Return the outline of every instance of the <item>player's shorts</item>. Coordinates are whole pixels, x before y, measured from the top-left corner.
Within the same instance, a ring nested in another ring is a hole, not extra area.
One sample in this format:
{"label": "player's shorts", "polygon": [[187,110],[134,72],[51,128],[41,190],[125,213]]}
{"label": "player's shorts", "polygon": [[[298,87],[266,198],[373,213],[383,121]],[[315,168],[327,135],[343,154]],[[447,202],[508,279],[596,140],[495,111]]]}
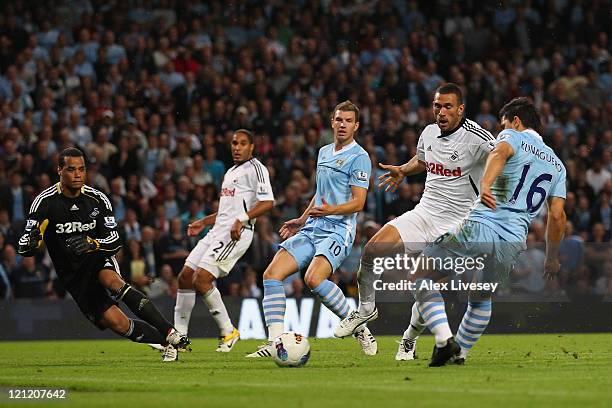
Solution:
{"label": "player's shorts", "polygon": [[254,232],[252,227],[244,227],[241,233],[240,239],[236,241],[231,238],[230,233],[231,227],[226,227],[218,228],[216,225],[192,250],[186,260],[185,265],[194,270],[201,268],[209,272],[218,279],[228,275],[236,263],[244,254],[248,249],[251,244]]}
{"label": "player's shorts", "polygon": [[323,255],[331,263],[333,273],[338,268],[349,254],[352,248],[354,237],[351,231],[339,224],[320,218],[310,221],[295,235],[280,244],[280,247],[289,252],[295,260],[300,270],[306,269],[315,256]]}
{"label": "player's shorts", "polygon": [[461,222],[461,220],[454,217],[435,216],[423,208],[422,205],[417,205],[414,209],[403,214],[387,223],[397,229],[404,245],[406,253],[411,254],[420,252],[426,247],[427,243],[432,242],[440,236]]}
{"label": "player's shorts", "polygon": [[101,330],[107,329],[99,324],[104,314],[110,307],[117,304],[111,294],[99,281],[99,272],[104,269],[109,269],[114,271],[120,275],[119,267],[114,256],[107,257],[99,256],[99,257],[88,259],[86,267],[75,270],[58,270],[58,275],[65,287],[72,297],[83,314],[95,325]]}
{"label": "player's shorts", "polygon": [[518,257],[526,248],[526,244],[522,242],[509,242],[501,238],[494,229],[484,224],[470,220],[465,220],[458,226],[441,236],[423,250],[423,255],[428,258],[433,258],[441,262],[432,262],[436,270],[449,276],[458,275],[468,272],[477,273],[480,280],[488,282],[498,282],[505,279],[514,266]]}

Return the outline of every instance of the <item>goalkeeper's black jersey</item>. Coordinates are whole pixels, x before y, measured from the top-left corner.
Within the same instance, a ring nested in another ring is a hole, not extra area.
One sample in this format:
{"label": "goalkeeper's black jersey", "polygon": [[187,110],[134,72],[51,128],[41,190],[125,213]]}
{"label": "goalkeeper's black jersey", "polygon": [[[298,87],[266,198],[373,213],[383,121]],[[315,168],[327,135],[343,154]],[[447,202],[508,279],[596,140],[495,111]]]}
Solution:
{"label": "goalkeeper's black jersey", "polygon": [[[78,197],[71,198],[62,194],[59,182],[40,193],[32,203],[25,229],[25,233],[20,240],[20,248],[27,240],[27,234],[36,225],[43,226],[45,219],[49,222],[43,232],[43,238],[57,272],[61,276],[67,273],[72,273],[85,269],[90,265],[99,264],[100,259],[108,258],[121,248],[121,243],[111,203],[105,194],[89,186],[83,186]],[[86,235],[98,241],[100,245],[99,250],[78,256],[71,253],[66,247],[66,239],[77,234]]]}

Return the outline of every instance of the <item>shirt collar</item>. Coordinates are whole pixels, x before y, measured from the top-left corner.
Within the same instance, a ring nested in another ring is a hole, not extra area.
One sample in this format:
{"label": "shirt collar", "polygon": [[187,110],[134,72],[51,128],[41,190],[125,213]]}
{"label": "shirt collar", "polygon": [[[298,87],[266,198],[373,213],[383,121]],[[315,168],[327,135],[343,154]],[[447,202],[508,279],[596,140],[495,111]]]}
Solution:
{"label": "shirt collar", "polygon": [[441,134],[437,137],[445,137],[453,134],[454,133],[463,126],[466,120],[466,119],[465,115],[461,120],[458,126],[453,129],[449,131],[441,131]]}
{"label": "shirt collar", "polygon": [[526,132],[530,134],[538,139],[542,141],[542,137],[534,130],[530,128],[528,128],[523,131]]}
{"label": "shirt collar", "polygon": [[332,150],[333,156],[335,156],[347,150],[348,150],[357,144],[355,140],[352,141],[352,142],[347,145],[343,146],[340,150],[336,151],[335,149],[335,145],[332,145]]}

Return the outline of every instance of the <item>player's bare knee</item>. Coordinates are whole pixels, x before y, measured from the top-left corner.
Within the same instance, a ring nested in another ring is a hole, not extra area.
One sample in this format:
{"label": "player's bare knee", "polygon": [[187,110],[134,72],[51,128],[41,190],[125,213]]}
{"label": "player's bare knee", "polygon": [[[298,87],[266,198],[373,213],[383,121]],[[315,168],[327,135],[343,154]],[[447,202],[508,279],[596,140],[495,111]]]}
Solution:
{"label": "player's bare knee", "polygon": [[310,289],[314,289],[320,285],[320,284],[326,279],[321,276],[313,273],[309,273],[307,272],[304,278],[304,281],[306,284]]}
{"label": "player's bare knee", "polygon": [[275,257],[268,267],[265,270],[263,275],[263,279],[283,280],[286,276],[280,271],[284,268],[282,268],[279,261],[278,262],[276,257]]}
{"label": "player's bare knee", "polygon": [[378,252],[377,251],[377,244],[371,240],[369,241],[368,241],[364,247],[362,255],[362,261],[370,263],[373,263],[375,258],[379,256]]}
{"label": "player's bare knee", "polygon": [[212,274],[207,271],[203,270],[199,270],[194,276],[193,282],[194,286],[198,293],[202,294],[206,294],[213,288],[213,284],[215,280],[215,278]]}
{"label": "player's bare knee", "polygon": [[263,278],[264,279],[282,280],[283,278],[280,273],[273,268],[273,264],[270,264],[267,269],[264,271]]}
{"label": "player's bare knee", "polygon": [[180,289],[193,289],[194,287],[193,283],[194,279],[194,270],[189,267],[185,266],[181,271],[178,276],[178,285]]}
{"label": "player's bare knee", "polygon": [[113,293],[118,293],[126,283],[116,272],[108,270],[103,270],[99,276],[99,280],[102,285]]}

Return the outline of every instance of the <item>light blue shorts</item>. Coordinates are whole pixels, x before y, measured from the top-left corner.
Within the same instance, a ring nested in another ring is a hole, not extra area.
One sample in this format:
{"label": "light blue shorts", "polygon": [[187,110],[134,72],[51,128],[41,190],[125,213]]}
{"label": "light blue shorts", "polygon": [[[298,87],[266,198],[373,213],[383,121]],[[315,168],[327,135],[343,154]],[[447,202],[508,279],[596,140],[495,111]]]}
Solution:
{"label": "light blue shorts", "polygon": [[280,244],[280,247],[284,249],[290,253],[296,261],[300,270],[306,269],[314,257],[320,255],[324,256],[330,263],[332,267],[332,272],[338,268],[349,254],[352,248],[354,238],[353,233],[344,226],[324,219],[309,219],[305,226],[295,235]]}
{"label": "light blue shorts", "polygon": [[497,232],[487,225],[471,220],[464,220],[458,227],[441,236],[425,248],[423,255],[429,258],[433,258],[440,261],[432,263],[437,271],[450,275],[460,275],[466,272],[478,272],[478,276],[484,281],[491,282],[505,278],[513,268],[519,255],[526,249],[526,244],[522,242],[509,242],[501,238]]}

